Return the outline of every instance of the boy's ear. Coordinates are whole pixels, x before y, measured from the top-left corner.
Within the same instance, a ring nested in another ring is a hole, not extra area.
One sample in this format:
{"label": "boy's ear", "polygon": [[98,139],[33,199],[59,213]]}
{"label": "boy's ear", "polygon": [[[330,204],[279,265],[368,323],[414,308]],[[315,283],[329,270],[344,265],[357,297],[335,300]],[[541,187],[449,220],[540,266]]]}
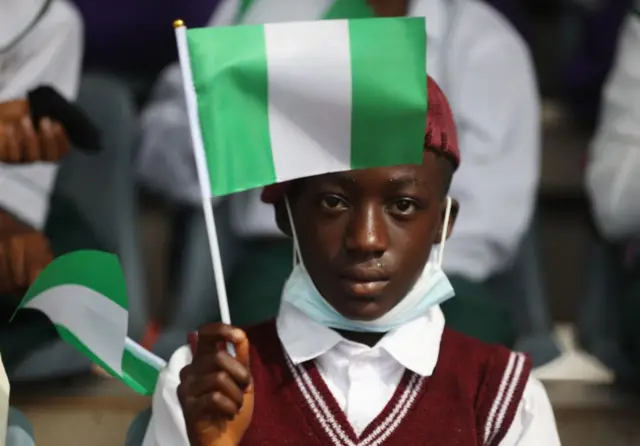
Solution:
{"label": "boy's ear", "polygon": [[[447,229],[446,239],[448,239],[452,233],[459,211],[459,202],[455,199],[451,198],[451,208],[449,218],[449,223]],[[445,198],[443,205],[441,213],[441,220],[440,227],[438,232],[437,237],[435,242],[439,244],[442,237],[442,231],[444,227],[444,221],[446,213],[446,200]]]}
{"label": "boy's ear", "polygon": [[276,222],[279,229],[287,236],[293,238],[292,232],[285,203],[284,200],[281,200],[274,205]]}

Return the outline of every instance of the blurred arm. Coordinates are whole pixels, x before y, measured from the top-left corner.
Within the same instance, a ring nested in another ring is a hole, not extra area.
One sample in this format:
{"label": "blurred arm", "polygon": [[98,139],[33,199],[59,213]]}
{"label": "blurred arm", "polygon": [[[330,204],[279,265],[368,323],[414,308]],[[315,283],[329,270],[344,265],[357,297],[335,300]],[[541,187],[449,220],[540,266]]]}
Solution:
{"label": "blurred arm", "polygon": [[[164,194],[181,203],[200,205],[201,197],[192,145],[191,135],[180,66],[177,62],[166,68],[161,74],[155,86],[148,104],[142,114],[141,122],[143,135],[138,162],[138,171],[141,181],[151,189]],[[224,26],[232,23],[239,4],[238,0],[226,0],[218,8],[210,22],[211,26]]]}
{"label": "blurred arm", "polygon": [[640,234],[640,17],[634,12],[627,20],[623,27],[616,62],[604,89],[599,126],[590,150],[590,155],[586,175],[586,186],[592,205],[597,225],[606,236],[615,240]]}
{"label": "blurred arm", "polygon": [[6,72],[2,74],[3,82],[0,82],[0,102],[24,97],[29,90],[41,85],[51,85],[68,99],[74,99],[77,95],[82,58],[83,44],[83,31],[82,20],[75,8],[65,1],[55,1],[41,20],[16,48],[10,51],[5,57],[9,60]]}
{"label": "blurred arm", "polygon": [[455,67],[452,105],[458,127],[462,162],[453,179],[450,195],[460,201],[460,213],[451,239],[447,242],[444,268],[447,273],[458,274],[472,280],[481,281],[503,269],[516,253],[523,235],[528,229],[534,207],[539,177],[540,151],[540,134],[539,101],[533,68],[527,48],[515,35],[503,32],[495,34],[483,42],[460,49],[465,66]]}

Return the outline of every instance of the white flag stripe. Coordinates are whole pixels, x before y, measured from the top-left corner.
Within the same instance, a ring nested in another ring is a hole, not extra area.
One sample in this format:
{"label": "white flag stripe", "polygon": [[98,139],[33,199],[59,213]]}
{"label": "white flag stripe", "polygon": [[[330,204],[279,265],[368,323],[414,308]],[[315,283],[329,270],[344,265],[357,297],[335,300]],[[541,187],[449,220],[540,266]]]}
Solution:
{"label": "white flag stripe", "polygon": [[124,348],[124,340],[127,336],[128,314],[126,310],[98,292],[83,286],[74,284],[57,286],[44,291],[27,303],[23,308],[32,308],[43,312],[55,324],[64,327],[76,336],[93,354],[101,359],[117,373],[122,374],[121,364]]}
{"label": "white flag stripe", "polygon": [[271,147],[277,180],[281,182],[296,178],[350,169],[351,152],[351,111],[352,93],[351,58],[348,20],[291,23],[265,26],[269,105],[268,106]]}

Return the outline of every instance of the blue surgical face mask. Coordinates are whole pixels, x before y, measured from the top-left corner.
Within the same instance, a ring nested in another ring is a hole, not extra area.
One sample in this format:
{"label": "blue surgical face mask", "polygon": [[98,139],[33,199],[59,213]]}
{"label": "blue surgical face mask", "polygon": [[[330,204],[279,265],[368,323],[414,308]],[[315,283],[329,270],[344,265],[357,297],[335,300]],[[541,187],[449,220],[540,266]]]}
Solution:
{"label": "blue surgical face mask", "polygon": [[[433,249],[429,259],[417,281],[404,298],[393,308],[387,313],[378,319],[370,321],[363,321],[347,319],[332,307],[319,293],[302,262],[295,264],[292,272],[284,287],[282,295],[282,302],[292,305],[319,324],[336,329],[363,332],[388,332],[424,314],[431,308],[445,301],[454,296],[454,291],[448,279],[441,268],[444,246],[450,214],[451,199],[447,197],[447,206],[443,231],[443,236],[439,244]],[[301,259],[294,230],[294,244],[297,256]],[[289,210],[289,218],[293,228],[292,216]]]}

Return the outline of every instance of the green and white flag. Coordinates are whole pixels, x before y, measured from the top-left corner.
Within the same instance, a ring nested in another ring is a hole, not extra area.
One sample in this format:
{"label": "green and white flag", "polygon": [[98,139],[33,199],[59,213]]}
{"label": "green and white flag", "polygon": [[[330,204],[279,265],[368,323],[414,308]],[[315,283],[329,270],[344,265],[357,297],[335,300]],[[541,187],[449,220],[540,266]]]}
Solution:
{"label": "green and white flag", "polygon": [[117,256],[100,251],[77,251],[57,258],[41,272],[19,305],[18,309],[34,309],[43,312],[55,326],[61,338],[137,392],[146,395],[151,395],[155,388],[159,372],[166,364],[164,360],[149,352],[127,337],[128,319],[128,309],[125,279]]}
{"label": "green and white flag", "polygon": [[203,189],[214,195],[223,195],[298,178],[339,171],[421,162],[427,106],[426,77],[426,38],[424,18],[376,18],[351,20],[337,20],[191,29],[177,28],[176,32],[197,160]]}

